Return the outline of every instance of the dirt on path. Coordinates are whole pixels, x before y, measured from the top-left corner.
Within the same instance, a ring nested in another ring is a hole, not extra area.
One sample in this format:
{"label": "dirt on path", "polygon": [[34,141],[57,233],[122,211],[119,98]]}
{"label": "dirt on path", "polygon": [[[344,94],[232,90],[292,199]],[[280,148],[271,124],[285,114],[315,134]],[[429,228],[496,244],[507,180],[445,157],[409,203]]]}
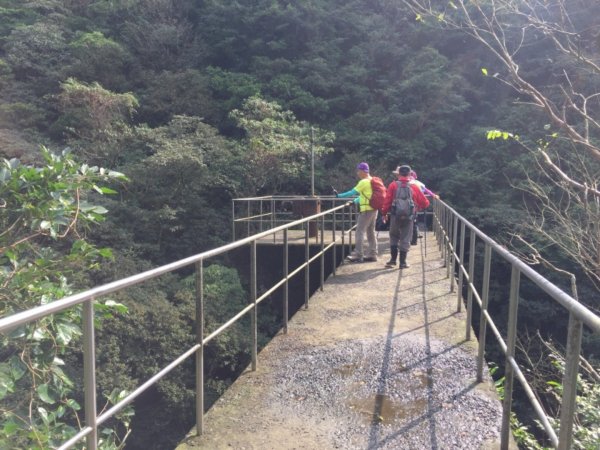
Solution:
{"label": "dirt on path", "polygon": [[501,405],[486,370],[484,383],[476,383],[476,340],[466,341],[465,312],[457,312],[457,294],[448,292],[451,285],[432,234],[409,252],[409,270],[386,269],[384,265],[387,255],[387,234],[380,233],[381,258],[378,262],[342,265],[335,276],[329,278],[323,289],[311,297],[308,309],[299,310],[290,321],[288,334],[278,334],[259,354],[257,371],[245,371],[205,415],[205,433],[198,438],[194,429],[176,450],[222,449],[497,449],[501,420]]}

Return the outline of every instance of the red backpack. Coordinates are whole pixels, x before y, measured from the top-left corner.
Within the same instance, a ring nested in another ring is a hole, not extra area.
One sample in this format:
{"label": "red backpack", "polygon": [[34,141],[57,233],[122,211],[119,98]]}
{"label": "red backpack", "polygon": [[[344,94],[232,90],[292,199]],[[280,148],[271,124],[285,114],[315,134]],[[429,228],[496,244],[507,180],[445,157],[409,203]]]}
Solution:
{"label": "red backpack", "polygon": [[384,205],[386,197],[386,190],[385,186],[382,181],[379,177],[372,177],[371,180],[372,195],[369,201],[369,206],[376,210],[381,210]]}

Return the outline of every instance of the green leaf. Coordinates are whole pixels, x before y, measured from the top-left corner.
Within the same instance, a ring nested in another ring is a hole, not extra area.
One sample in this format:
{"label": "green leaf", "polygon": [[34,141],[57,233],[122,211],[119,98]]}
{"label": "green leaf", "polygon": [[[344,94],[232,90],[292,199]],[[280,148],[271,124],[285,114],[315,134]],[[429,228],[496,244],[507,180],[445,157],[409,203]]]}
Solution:
{"label": "green leaf", "polygon": [[41,328],[36,328],[33,333],[31,338],[35,341],[40,341],[44,340],[47,336],[47,333],[45,329]]}
{"label": "green leaf", "polygon": [[488,72],[486,68],[481,68],[481,72],[486,76],[488,76]]}
{"label": "green leaf", "polygon": [[68,345],[74,337],[79,336],[81,332],[80,328],[75,324],[67,322],[60,322],[56,324],[56,338],[57,342],[61,345]]}
{"label": "green leaf", "polygon": [[18,424],[11,420],[7,420],[4,424],[3,432],[5,436],[9,436],[15,433],[19,428]]}
{"label": "green leaf", "polygon": [[118,303],[113,300],[107,300],[105,303],[106,306],[116,310],[119,314],[124,314],[128,312],[128,307],[120,303]]}
{"label": "green leaf", "polygon": [[9,361],[10,369],[10,373],[13,380],[19,380],[26,372],[26,367],[23,363],[18,356],[12,356]]}
{"label": "green leaf", "polygon": [[108,248],[103,248],[98,251],[101,256],[105,258],[112,258],[113,256],[112,249]]}
{"label": "green leaf", "polygon": [[66,401],[66,405],[72,409],[76,411],[78,411],[82,408],[81,407],[78,402],[73,399],[69,399]]}
{"label": "green leaf", "polygon": [[38,407],[38,409],[37,410],[42,420],[47,427],[49,424],[49,420],[48,413],[46,409],[42,407]]}
{"label": "green leaf", "polygon": [[40,399],[44,402],[49,404],[53,404],[57,402],[56,401],[51,394],[51,392],[47,384],[43,384],[37,387],[36,391]]}
{"label": "green leaf", "polygon": [[66,411],[66,408],[62,405],[61,405],[57,408],[56,413],[56,414],[58,418],[62,418],[64,415]]}
{"label": "green leaf", "polygon": [[108,172],[108,176],[111,178],[115,178],[124,180],[128,180],[128,178],[122,173],[115,171],[111,170]]}
{"label": "green leaf", "polygon": [[0,400],[4,398],[8,393],[13,392],[14,388],[14,380],[11,374],[10,369],[6,363],[2,363],[0,366]]}

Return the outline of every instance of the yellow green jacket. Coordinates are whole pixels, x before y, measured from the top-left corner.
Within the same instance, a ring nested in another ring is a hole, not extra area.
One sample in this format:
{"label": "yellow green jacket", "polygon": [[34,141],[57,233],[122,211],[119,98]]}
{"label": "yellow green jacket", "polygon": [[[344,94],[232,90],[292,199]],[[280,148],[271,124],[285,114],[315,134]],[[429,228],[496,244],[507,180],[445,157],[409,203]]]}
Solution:
{"label": "yellow green jacket", "polygon": [[343,193],[338,194],[337,197],[344,198],[359,195],[354,201],[360,207],[359,212],[373,211],[374,209],[369,205],[369,201],[372,195],[371,177],[367,177],[360,180],[354,188],[350,190]]}

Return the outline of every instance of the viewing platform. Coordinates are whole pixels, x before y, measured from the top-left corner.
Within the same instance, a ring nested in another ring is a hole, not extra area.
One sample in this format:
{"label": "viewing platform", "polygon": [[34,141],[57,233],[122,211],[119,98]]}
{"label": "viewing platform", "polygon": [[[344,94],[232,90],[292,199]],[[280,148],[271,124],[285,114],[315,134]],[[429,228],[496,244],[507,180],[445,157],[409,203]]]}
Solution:
{"label": "viewing platform", "polygon": [[258,355],[257,371],[245,371],[205,415],[203,435],[197,437],[195,429],[176,450],[209,449],[485,449],[501,448],[499,443],[502,417],[502,406],[487,370],[481,383],[477,383],[477,340],[466,340],[466,312],[457,312],[457,295],[450,292],[450,281],[435,239],[431,232],[409,251],[410,269],[385,269],[389,245],[387,232],[380,232],[380,261],[359,264],[346,263],[311,297],[308,309],[300,309],[290,321],[287,334],[278,334]]}

